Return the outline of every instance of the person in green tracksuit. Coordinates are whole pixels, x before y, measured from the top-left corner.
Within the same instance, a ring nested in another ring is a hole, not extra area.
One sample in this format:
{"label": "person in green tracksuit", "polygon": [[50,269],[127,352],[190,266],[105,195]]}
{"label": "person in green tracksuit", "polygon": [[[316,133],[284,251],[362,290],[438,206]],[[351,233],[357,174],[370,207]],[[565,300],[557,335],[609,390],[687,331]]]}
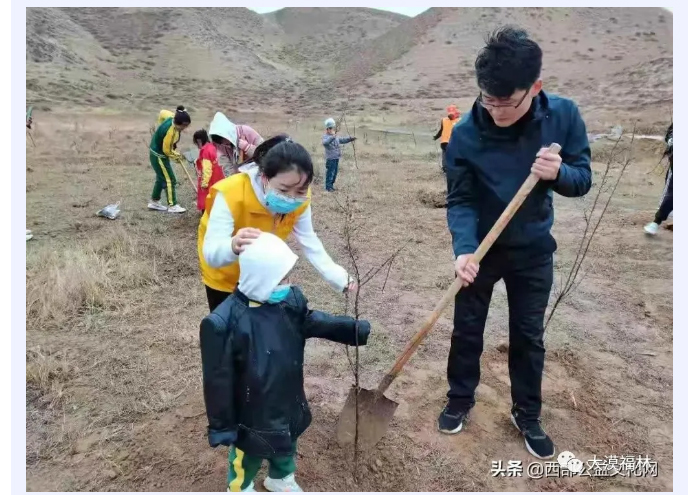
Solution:
{"label": "person in green tracksuit", "polygon": [[[174,213],[182,213],[187,210],[177,203],[175,189],[176,183],[176,177],[171,166],[171,159],[180,160],[182,156],[174,148],[180,137],[180,133],[190,125],[191,119],[189,115],[185,110],[177,109],[176,113],[162,122],[152,136],[149,153],[151,165],[155,172],[156,176],[151,198],[148,204],[149,209]],[[167,201],[166,207],[160,202],[162,189],[166,189]]]}

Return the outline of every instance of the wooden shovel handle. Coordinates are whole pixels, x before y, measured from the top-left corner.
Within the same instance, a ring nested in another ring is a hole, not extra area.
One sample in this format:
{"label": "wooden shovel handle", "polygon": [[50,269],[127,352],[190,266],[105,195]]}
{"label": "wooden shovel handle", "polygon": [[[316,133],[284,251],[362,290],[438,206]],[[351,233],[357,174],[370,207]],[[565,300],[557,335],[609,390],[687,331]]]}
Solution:
{"label": "wooden shovel handle", "polygon": [[[460,278],[456,278],[430,315],[410,341],[389,372],[379,384],[378,391],[383,394],[403,368],[424,338],[427,336],[445,308],[449,305],[463,286]],[[534,174],[530,174],[478,247],[472,257],[475,262],[479,263],[499,236],[539,180]],[[561,147],[554,142],[549,148],[550,153],[560,153]]]}
{"label": "wooden shovel handle", "polygon": [[196,185],[188,171],[183,161],[183,158],[178,158],[177,160],[179,164],[180,164],[189,180],[194,190],[194,192],[197,192],[197,188]]}

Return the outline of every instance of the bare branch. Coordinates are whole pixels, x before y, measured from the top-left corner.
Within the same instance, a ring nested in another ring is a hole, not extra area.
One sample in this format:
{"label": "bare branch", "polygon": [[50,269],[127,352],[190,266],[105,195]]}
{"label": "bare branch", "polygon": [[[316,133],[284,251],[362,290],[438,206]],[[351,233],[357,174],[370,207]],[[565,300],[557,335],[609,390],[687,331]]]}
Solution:
{"label": "bare branch", "polygon": [[390,256],[388,257],[374,272],[372,268],[365,277],[361,284],[363,286],[364,286],[385,267],[388,265],[390,270],[390,266],[393,262],[397,256],[411,241],[408,241],[402,245],[399,249]]}
{"label": "bare branch", "polygon": [[[353,137],[350,133],[349,126],[347,122],[345,117],[348,105],[351,97],[349,91],[348,94],[345,104],[344,104],[341,116],[338,121],[339,123],[342,122],[345,126],[348,137],[352,138]],[[351,141],[353,150],[353,154],[355,165],[356,170],[359,170],[357,158],[355,142]]]}
{"label": "bare branch", "polygon": [[666,156],[666,154],[664,154],[654,168],[647,173],[647,175],[651,174],[658,170],[660,170],[658,174],[656,175],[661,175],[662,171],[663,173],[663,168],[662,163],[664,159]]}
{"label": "bare branch", "polygon": [[[628,150],[627,156],[620,166],[618,175],[610,188],[607,177],[615,158],[617,147],[622,138],[622,133],[611,150],[601,182],[588,215],[584,209],[585,227],[577,251],[574,262],[564,283],[560,283],[560,290],[553,304],[545,323],[546,330],[560,303],[568,296],[573,293],[586,276],[589,270],[585,270],[578,281],[577,278],[595,235],[599,228],[616,190],[627,168],[632,161],[632,154],[636,129],[635,124]],[[607,198],[599,213],[597,218],[593,225],[593,230],[591,225],[599,200],[604,192],[608,194]]]}
{"label": "bare branch", "polygon": [[[344,206],[340,203],[335,195],[332,196],[340,210],[347,214],[347,211],[345,206]],[[345,226],[344,227],[345,229]]]}

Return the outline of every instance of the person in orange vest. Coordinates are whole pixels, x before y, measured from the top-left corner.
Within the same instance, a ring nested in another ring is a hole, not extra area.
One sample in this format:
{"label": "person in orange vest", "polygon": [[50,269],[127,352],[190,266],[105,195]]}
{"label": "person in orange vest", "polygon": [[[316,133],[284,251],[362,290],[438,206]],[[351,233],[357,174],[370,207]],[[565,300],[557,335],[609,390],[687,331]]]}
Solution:
{"label": "person in orange vest", "polygon": [[442,119],[438,133],[432,139],[436,141],[439,138],[442,151],[442,168],[444,172],[446,171],[445,160],[445,153],[451,134],[453,127],[460,119],[460,112],[454,104],[447,107],[447,117]]}

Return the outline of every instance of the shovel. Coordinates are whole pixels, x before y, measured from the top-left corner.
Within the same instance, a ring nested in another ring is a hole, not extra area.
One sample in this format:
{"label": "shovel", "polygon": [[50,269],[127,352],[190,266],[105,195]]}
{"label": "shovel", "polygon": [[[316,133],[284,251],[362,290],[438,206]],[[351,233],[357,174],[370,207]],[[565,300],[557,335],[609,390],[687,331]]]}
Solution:
{"label": "shovel", "polygon": [[196,185],[188,171],[186,165],[183,160],[189,161],[187,159],[184,155],[180,155],[182,156],[177,160],[178,162],[181,166],[189,180],[194,190],[194,192],[197,192],[197,188]]}
{"label": "shovel", "polygon": [[[358,389],[353,385],[340,416],[337,429],[337,441],[342,447],[355,442],[355,433],[358,429],[358,447],[364,450],[374,447],[385,434],[399,404],[385,397],[385,392],[414,353],[421,342],[427,336],[445,308],[449,305],[463,286],[461,280],[457,277],[425,322],[424,322],[395,362],[390,371],[384,376],[376,390]],[[530,174],[474,253],[472,258],[476,264],[480,262],[539,180],[534,174]],[[558,144],[552,143],[548,150],[553,153],[559,153],[561,148]]]}

